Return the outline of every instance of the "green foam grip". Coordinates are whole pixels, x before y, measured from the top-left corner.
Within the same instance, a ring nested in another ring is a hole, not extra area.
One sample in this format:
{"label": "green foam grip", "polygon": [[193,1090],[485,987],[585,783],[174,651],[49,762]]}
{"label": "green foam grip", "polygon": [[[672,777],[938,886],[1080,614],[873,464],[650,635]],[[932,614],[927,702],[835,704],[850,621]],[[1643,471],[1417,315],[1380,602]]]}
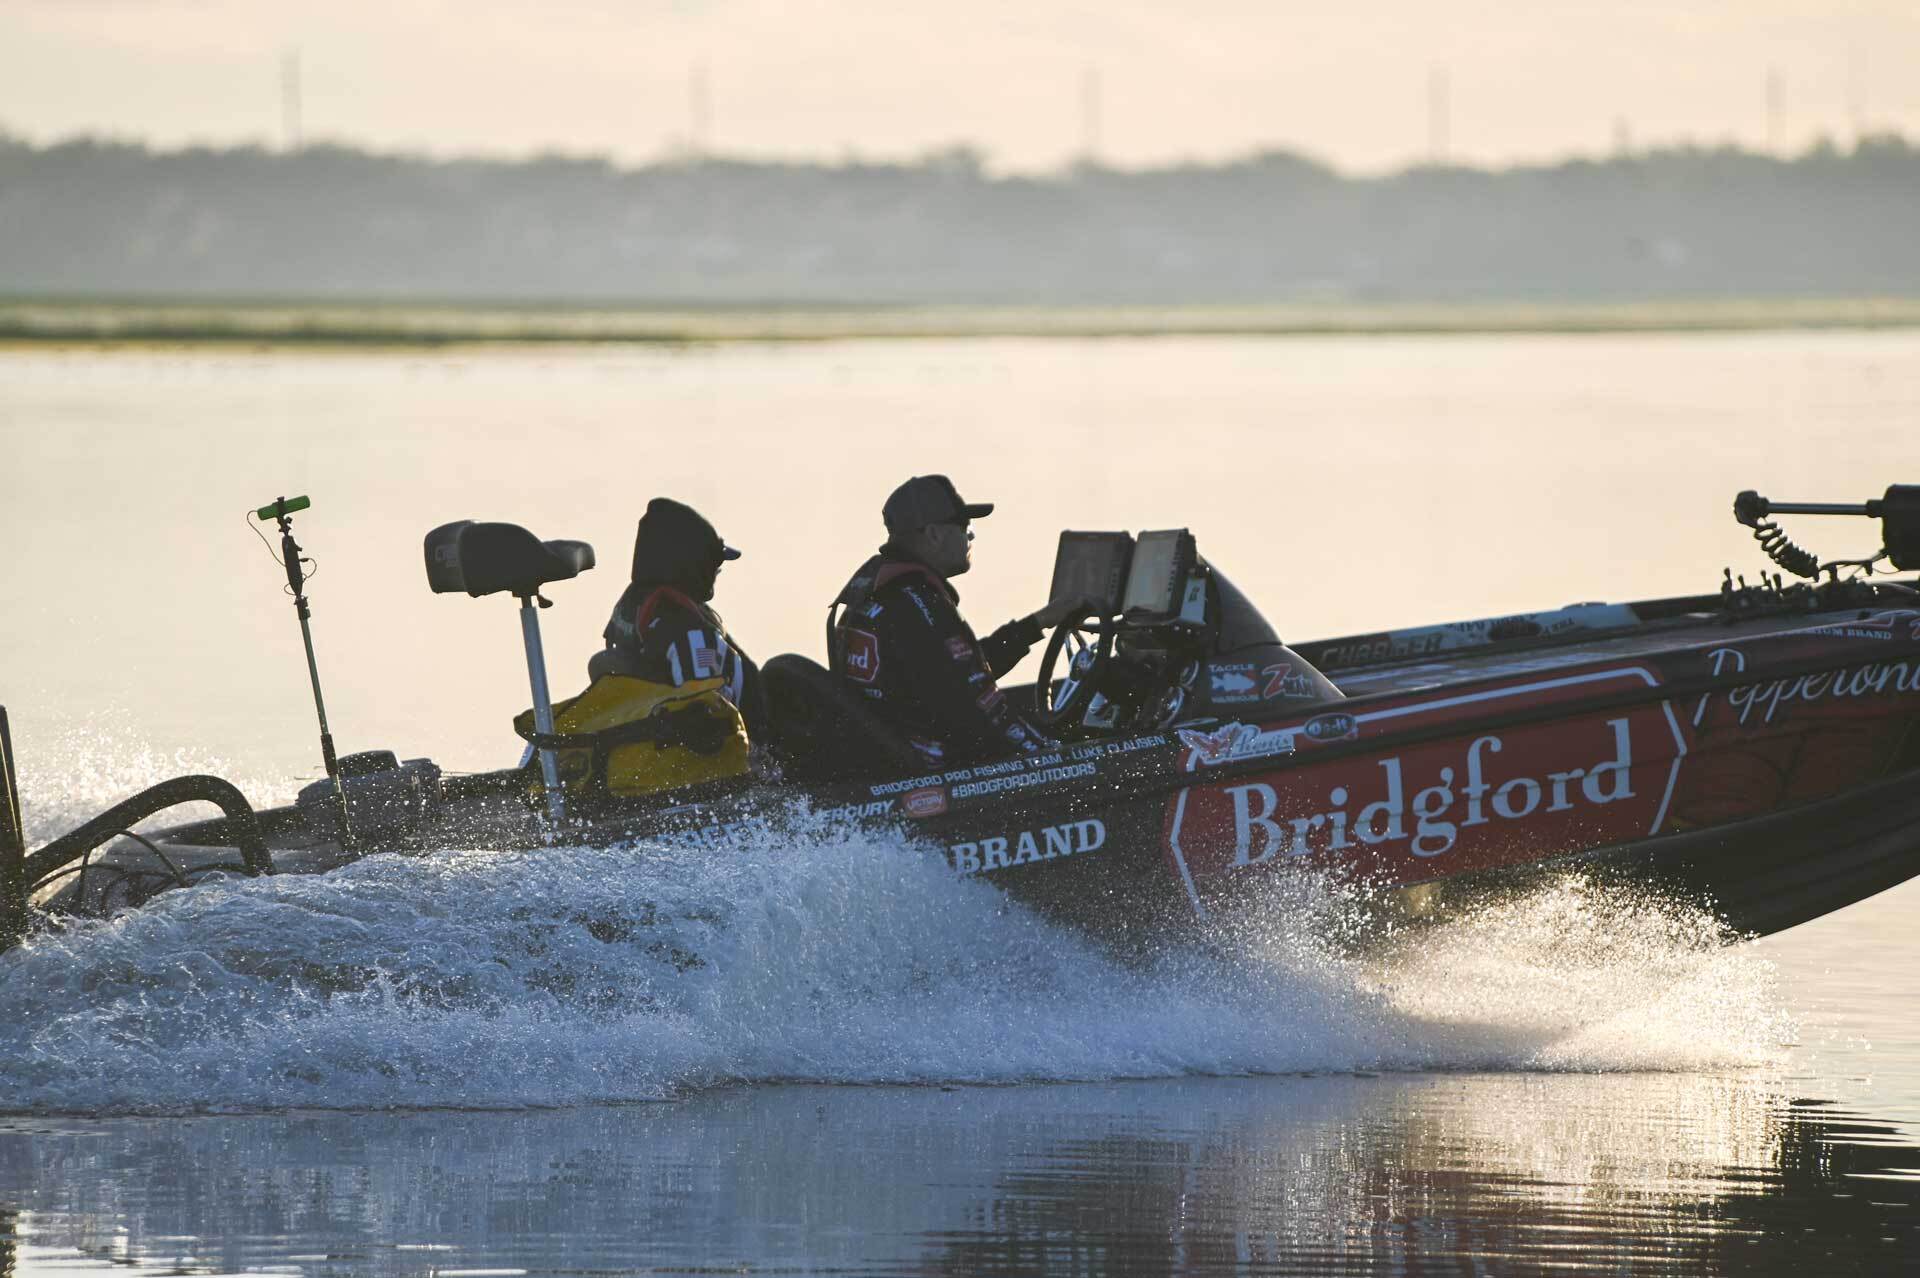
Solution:
{"label": "green foam grip", "polygon": [[302,495],[294,498],[280,500],[257,509],[255,512],[257,520],[268,521],[278,519],[282,512],[289,514],[309,508],[311,503],[307,496]]}

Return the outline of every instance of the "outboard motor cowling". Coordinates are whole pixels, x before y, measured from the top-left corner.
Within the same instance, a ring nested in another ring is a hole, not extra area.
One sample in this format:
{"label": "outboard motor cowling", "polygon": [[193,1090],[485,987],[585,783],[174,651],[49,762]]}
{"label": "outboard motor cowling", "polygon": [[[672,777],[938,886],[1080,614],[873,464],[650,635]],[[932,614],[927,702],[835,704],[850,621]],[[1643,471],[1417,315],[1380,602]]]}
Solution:
{"label": "outboard motor cowling", "polygon": [[[441,770],[432,760],[423,758],[401,761],[390,751],[369,751],[340,758],[340,786],[345,792],[350,824],[357,838],[387,844],[415,835],[439,812],[444,801]],[[308,784],[297,794],[296,803],[305,830],[316,839],[337,839],[342,835],[332,778]]]}

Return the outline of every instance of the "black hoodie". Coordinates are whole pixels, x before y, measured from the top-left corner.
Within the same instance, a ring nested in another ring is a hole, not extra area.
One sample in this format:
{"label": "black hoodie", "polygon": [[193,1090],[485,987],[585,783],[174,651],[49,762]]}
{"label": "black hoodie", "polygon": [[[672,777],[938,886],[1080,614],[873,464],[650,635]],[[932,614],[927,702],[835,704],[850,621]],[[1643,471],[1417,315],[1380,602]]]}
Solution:
{"label": "black hoodie", "polygon": [[758,737],[766,724],[765,699],[757,667],[736,645],[709,604],[721,564],[733,556],[710,523],[687,505],[664,498],[655,498],[639,522],[633,554],[632,579],[614,609],[603,635],[608,648],[617,650],[624,671],[652,681],[678,686],[698,679],[721,678],[723,693],[742,711],[750,737]]}

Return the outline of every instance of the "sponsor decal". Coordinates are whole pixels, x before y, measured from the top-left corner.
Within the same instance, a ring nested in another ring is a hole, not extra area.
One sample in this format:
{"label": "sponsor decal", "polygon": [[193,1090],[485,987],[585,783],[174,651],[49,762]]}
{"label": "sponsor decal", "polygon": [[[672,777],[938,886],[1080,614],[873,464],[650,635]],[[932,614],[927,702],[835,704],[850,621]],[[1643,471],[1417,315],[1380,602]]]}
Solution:
{"label": "sponsor decal", "polygon": [[854,820],[867,819],[885,815],[893,809],[894,801],[890,799],[884,799],[820,809],[814,814],[827,820]]}
{"label": "sponsor decal", "polygon": [[902,810],[911,817],[924,818],[939,815],[948,811],[948,797],[944,787],[936,785],[921,787],[907,792],[900,800]]}
{"label": "sponsor decal", "polygon": [[976,705],[982,710],[991,712],[1003,702],[1004,694],[998,687],[990,685],[981,695],[976,698]]}
{"label": "sponsor decal", "polygon": [[[1180,733],[1193,781],[1168,803],[1163,846],[1197,914],[1207,915],[1207,897],[1249,869],[1313,855],[1339,861],[1382,883],[1418,883],[1439,874],[1434,858],[1443,858],[1447,873],[1493,868],[1648,836],[1667,829],[1689,746],[1678,708],[1665,700],[1617,710],[1578,711],[1581,701],[1614,688],[1659,688],[1661,678],[1650,668],[1632,665],[1457,692],[1443,690],[1359,709],[1321,709],[1316,727],[1257,730],[1234,724],[1210,734]],[[1193,735],[1207,736],[1216,763],[1283,737],[1342,740],[1347,729],[1370,736],[1456,726],[1456,730],[1363,754],[1298,752],[1238,776],[1211,778]],[[1489,724],[1486,716],[1565,705],[1571,717],[1510,726]]]}
{"label": "sponsor decal", "polygon": [[848,679],[861,684],[871,684],[877,681],[880,670],[880,643],[876,635],[868,631],[849,627],[845,632],[845,668]]}
{"label": "sponsor decal", "polygon": [[1258,781],[1223,788],[1232,805],[1234,840],[1233,869],[1262,864],[1282,853],[1295,858],[1316,851],[1344,851],[1360,846],[1406,841],[1414,857],[1433,858],[1453,850],[1463,829],[1495,822],[1521,821],[1537,812],[1566,812],[1582,806],[1600,807],[1634,798],[1632,737],[1628,718],[1608,720],[1612,752],[1590,764],[1536,775],[1520,774],[1490,780],[1492,759],[1506,747],[1499,735],[1479,735],[1467,745],[1459,767],[1443,766],[1413,780],[1428,783],[1416,789],[1410,785],[1405,760],[1397,755],[1378,760],[1380,797],[1359,806],[1348,786],[1333,786],[1327,797],[1327,811],[1277,818],[1280,796],[1276,786]]}
{"label": "sponsor decal", "polygon": [[869,793],[875,796],[896,795],[924,787],[936,786],[944,779],[939,774],[917,778],[903,779],[875,784],[869,787]]}
{"label": "sponsor decal", "polygon": [[1507,618],[1494,619],[1487,624],[1486,637],[1489,642],[1496,642],[1512,639],[1536,637],[1546,632],[1546,628],[1533,618],[1525,616],[1516,616]]}
{"label": "sponsor decal", "polygon": [[946,644],[947,649],[952,658],[956,661],[964,662],[972,659],[974,655],[974,650],[971,644],[964,638],[955,636],[947,639]]}
{"label": "sponsor decal", "polygon": [[949,862],[958,874],[969,875],[1097,851],[1106,844],[1107,832],[1104,822],[1098,819],[1088,819],[969,842],[948,845]]}
{"label": "sponsor decal", "polygon": [[1358,736],[1358,721],[1353,714],[1342,712],[1333,712],[1315,717],[1302,725],[1301,732],[1310,742],[1321,743],[1353,739]]}
{"label": "sponsor decal", "polygon": [[1091,761],[1172,745],[1167,735],[1149,734],[1115,741],[1081,742],[1067,750],[1034,734],[1047,752],[1041,754],[988,761],[974,766],[872,784],[868,792],[876,797],[894,796],[922,788],[947,787],[950,800],[968,796],[968,783],[984,783],[977,792],[988,792],[1098,775],[1099,765]]}
{"label": "sponsor decal", "polygon": [[1441,651],[1444,635],[1436,631],[1412,636],[1381,634],[1358,638],[1323,650],[1316,663],[1323,668],[1332,668],[1353,664],[1360,664],[1389,659],[1431,655]]}
{"label": "sponsor decal", "polygon": [[922,757],[927,762],[937,764],[944,756],[944,744],[936,740],[909,736],[907,741]]}
{"label": "sponsor decal", "polygon": [[1251,702],[1259,699],[1256,690],[1259,686],[1254,676],[1254,665],[1250,663],[1210,664],[1208,673],[1210,698],[1217,702]]}
{"label": "sponsor decal", "polygon": [[1093,762],[1041,768],[1030,772],[996,777],[951,786],[951,796],[956,800],[978,795],[1031,788],[1096,775],[1099,768]]}
{"label": "sponsor decal", "polygon": [[1129,754],[1140,750],[1169,745],[1168,738],[1161,734],[1149,734],[1143,736],[1114,741],[1083,743],[1072,747],[1068,753],[1070,757],[1077,759],[1098,758],[1112,755]]}
{"label": "sponsor decal", "polygon": [[[1034,766],[1051,766],[1059,764],[1062,760],[1060,755],[1056,754],[1045,759],[1032,761],[1013,759],[984,762],[966,771],[962,779],[972,779],[977,777],[998,776],[1024,771]],[[951,780],[960,775],[951,773],[947,775]]]}
{"label": "sponsor decal", "polygon": [[[1702,694],[1689,717],[1694,728],[1711,728],[1718,722],[1728,721],[1741,728],[1765,727],[1784,717],[1790,720],[1795,705],[1872,714],[1865,704],[1870,698],[1920,693],[1920,656],[1900,659],[1849,664],[1835,668],[1743,684]],[[1899,631],[1912,624],[1920,639],[1920,613],[1905,610],[1880,614],[1870,619],[1798,633],[1880,642],[1901,637]],[[1727,645],[1705,653],[1708,672],[1716,678],[1746,675],[1750,664],[1747,652]]]}
{"label": "sponsor decal", "polygon": [[1908,638],[1920,639],[1920,612],[1902,609],[1881,613],[1868,618],[1815,628],[1808,633],[1821,635],[1883,642],[1894,640],[1902,628],[1906,629]]}
{"label": "sponsor decal", "polygon": [[1288,663],[1265,666],[1262,672],[1267,680],[1260,694],[1262,699],[1312,697],[1317,690],[1311,676]]}
{"label": "sponsor decal", "polygon": [[1209,731],[1177,729],[1177,737],[1190,751],[1186,770],[1193,770],[1195,765],[1214,766],[1235,760],[1291,753],[1295,750],[1294,733],[1291,729],[1263,730],[1254,725],[1233,722]]}
{"label": "sponsor decal", "polygon": [[1813,706],[1882,695],[1920,693],[1920,659],[1913,661],[1879,662],[1739,686],[1722,694],[1742,727],[1757,719],[1760,724],[1771,724],[1782,709],[1798,704]]}

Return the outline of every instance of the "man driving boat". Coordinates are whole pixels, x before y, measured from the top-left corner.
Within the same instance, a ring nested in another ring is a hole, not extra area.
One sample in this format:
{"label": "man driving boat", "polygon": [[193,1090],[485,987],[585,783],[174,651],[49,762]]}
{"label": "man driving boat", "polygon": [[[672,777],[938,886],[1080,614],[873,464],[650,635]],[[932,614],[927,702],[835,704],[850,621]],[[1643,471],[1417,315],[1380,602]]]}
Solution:
{"label": "man driving boat", "polygon": [[978,638],[956,609],[959,596],[949,580],[970,570],[971,521],[992,513],[992,503],[966,503],[945,475],[911,477],[891,494],[882,509],[888,540],[842,589],[829,613],[828,645],[834,672],[881,717],[898,729],[929,766],[958,766],[992,757],[1042,751],[1057,744],[1026,720],[995,682],[1015,666],[1050,627],[1081,607],[1082,600],[1056,600],[1032,615],[1003,625],[984,639]]}
{"label": "man driving boat", "polygon": [[768,717],[760,671],[726,631],[719,615],[709,606],[722,564],[740,557],[740,551],[727,546],[711,524],[690,506],[660,496],[652,500],[638,523],[630,582],[615,606],[603,635],[607,647],[589,663],[589,677],[616,672],[675,687],[710,678],[722,679],[721,694],[740,711],[750,737],[760,739]]}

